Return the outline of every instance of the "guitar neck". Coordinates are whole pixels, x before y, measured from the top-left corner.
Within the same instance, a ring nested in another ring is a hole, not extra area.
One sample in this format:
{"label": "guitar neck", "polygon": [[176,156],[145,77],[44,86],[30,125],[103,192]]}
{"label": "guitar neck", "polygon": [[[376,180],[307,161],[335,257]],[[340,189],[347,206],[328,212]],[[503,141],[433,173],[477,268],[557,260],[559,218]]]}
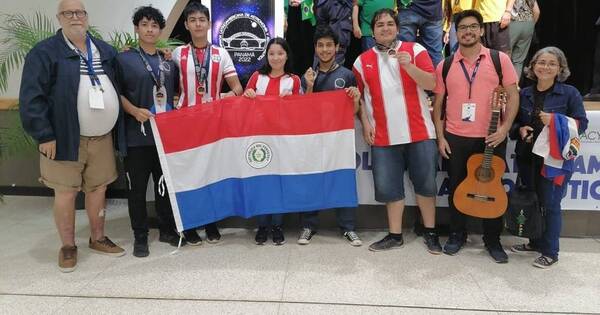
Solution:
{"label": "guitar neck", "polygon": [[[486,145],[484,152],[484,158],[482,164],[484,168],[488,169],[491,167],[491,163],[494,150],[494,147]],[[496,132],[499,119],[500,115],[500,110],[493,110],[490,125],[488,131],[488,135],[490,135]]]}

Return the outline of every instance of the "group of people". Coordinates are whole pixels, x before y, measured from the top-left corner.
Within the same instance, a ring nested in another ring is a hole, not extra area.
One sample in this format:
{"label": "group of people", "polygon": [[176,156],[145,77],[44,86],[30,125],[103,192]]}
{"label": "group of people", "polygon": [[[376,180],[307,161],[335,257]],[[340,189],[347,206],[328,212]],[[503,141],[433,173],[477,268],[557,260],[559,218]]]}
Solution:
{"label": "group of people", "polygon": [[[475,9],[456,12],[453,19],[457,43],[456,52],[444,60],[416,41],[400,39],[402,26],[415,18],[387,7],[366,10],[371,16],[367,29],[363,22],[353,34],[365,37],[365,51],[355,60],[351,71],[341,65],[340,51],[345,45],[338,31],[329,24],[318,24],[314,36],[316,66],[310,68],[300,77],[292,72],[290,47],[284,38],[273,38],[267,44],[265,62],[243,88],[227,50],[210,43],[207,34],[211,26],[209,9],[197,2],[190,2],[183,12],[184,25],[191,35],[191,42],[167,54],[155,47],[166,22],[160,11],[150,6],[137,8],[132,19],[140,46],[118,53],[112,47],[88,33],[88,14],[80,0],[61,0],[57,14],[61,28],[55,35],[35,46],[26,57],[20,94],[20,110],[24,128],[39,144],[41,181],[55,191],[54,216],[62,244],[58,257],[58,266],[63,273],[73,271],[77,265],[77,248],[74,237],[75,197],[83,189],[91,231],[88,247],[95,252],[120,257],[126,252],[104,235],[106,186],[117,178],[114,147],[123,155],[129,191],[128,208],[134,237],[133,256],[149,256],[146,192],[149,176],[153,177],[159,228],[159,241],[174,245],[200,245],[203,241],[194,228],[177,234],[169,199],[160,184],[162,172],[149,120],[156,113],[204,104],[221,98],[234,96],[254,98],[258,95],[289,95],[345,89],[362,124],[364,140],[371,146],[376,200],[386,204],[390,233],[368,247],[373,251],[391,250],[403,246],[402,227],[405,194],[404,175],[406,170],[413,185],[425,228],[423,239],[429,253],[456,255],[467,240],[466,217],[450,202],[450,235],[444,246],[440,244],[435,219],[436,174],[439,154],[444,158],[450,179],[450,196],[466,175],[466,162],[471,154],[482,152],[487,146],[504,160],[508,133],[512,133],[522,143],[520,172],[531,174],[525,181],[534,184],[546,210],[547,229],[543,237],[511,248],[516,253],[539,252],[534,265],[545,269],[558,261],[560,226],[560,204],[568,178],[560,186],[540,174],[543,161],[531,152],[531,145],[554,114],[566,115],[577,120],[580,133],[586,129],[587,121],[581,97],[575,88],[563,83],[570,74],[566,58],[558,48],[548,47],[537,52],[525,72],[537,85],[517,91],[517,74],[509,56],[481,44],[489,28],[481,13]],[[490,256],[498,263],[509,262],[500,240],[503,224],[501,218],[483,220],[483,239]],[[259,216],[255,242],[264,245],[270,235],[275,245],[285,244],[281,214]],[[355,230],[355,208],[336,209],[338,224],[345,239],[354,247],[363,243]],[[490,97],[499,84],[506,89],[508,100],[496,132],[488,134],[491,117]],[[318,211],[300,213],[302,227],[297,243],[308,245],[318,229]],[[217,224],[205,225],[207,243],[217,243],[221,238]],[[399,1],[409,8],[422,1]],[[386,1],[358,1],[358,6]],[[427,29],[419,29],[418,36],[427,37]],[[434,96],[432,116],[428,95]],[[230,92],[222,93],[223,80]]]}

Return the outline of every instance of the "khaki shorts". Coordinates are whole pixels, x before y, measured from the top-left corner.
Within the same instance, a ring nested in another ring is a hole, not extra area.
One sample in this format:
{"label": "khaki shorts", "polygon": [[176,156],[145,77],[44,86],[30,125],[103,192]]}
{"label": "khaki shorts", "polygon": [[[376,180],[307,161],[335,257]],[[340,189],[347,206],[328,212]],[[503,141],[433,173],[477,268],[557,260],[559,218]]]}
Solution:
{"label": "khaki shorts", "polygon": [[97,137],[90,137],[80,136],[79,152],[78,161],[58,161],[52,160],[40,154],[40,171],[41,173],[40,182],[55,190],[62,191],[78,191],[91,192],[116,180],[118,176],[116,168],[116,164],[112,138],[111,133]]}

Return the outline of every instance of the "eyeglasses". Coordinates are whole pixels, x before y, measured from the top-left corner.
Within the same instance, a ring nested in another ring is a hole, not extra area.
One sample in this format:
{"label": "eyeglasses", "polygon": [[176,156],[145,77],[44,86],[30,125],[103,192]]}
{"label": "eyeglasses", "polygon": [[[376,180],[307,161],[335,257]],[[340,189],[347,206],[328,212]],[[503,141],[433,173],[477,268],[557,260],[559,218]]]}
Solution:
{"label": "eyeglasses", "polygon": [[76,16],[77,18],[82,19],[86,17],[87,16],[87,12],[84,10],[77,10],[75,11],[63,11],[59,13],[59,14],[68,19],[72,19]]}
{"label": "eyeglasses", "polygon": [[457,30],[463,32],[467,30],[468,29],[472,31],[476,31],[480,29],[480,24],[476,23],[468,25],[459,25],[457,28]]}
{"label": "eyeglasses", "polygon": [[557,68],[559,67],[559,64],[550,62],[551,63],[541,62],[537,62],[534,64],[540,67]]}

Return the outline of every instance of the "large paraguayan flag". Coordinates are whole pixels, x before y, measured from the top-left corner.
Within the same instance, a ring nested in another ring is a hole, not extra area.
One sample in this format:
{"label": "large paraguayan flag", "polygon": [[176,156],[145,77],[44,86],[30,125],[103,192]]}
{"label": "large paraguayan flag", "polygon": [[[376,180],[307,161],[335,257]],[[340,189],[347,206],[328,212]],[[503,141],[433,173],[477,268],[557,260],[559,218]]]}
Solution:
{"label": "large paraguayan flag", "polygon": [[298,96],[259,96],[255,99],[240,97],[225,98],[214,102],[157,115],[151,121],[162,168],[178,230],[182,231],[232,216],[249,217],[264,214],[297,212],[339,207],[357,207],[353,105],[351,100],[342,90]]}

